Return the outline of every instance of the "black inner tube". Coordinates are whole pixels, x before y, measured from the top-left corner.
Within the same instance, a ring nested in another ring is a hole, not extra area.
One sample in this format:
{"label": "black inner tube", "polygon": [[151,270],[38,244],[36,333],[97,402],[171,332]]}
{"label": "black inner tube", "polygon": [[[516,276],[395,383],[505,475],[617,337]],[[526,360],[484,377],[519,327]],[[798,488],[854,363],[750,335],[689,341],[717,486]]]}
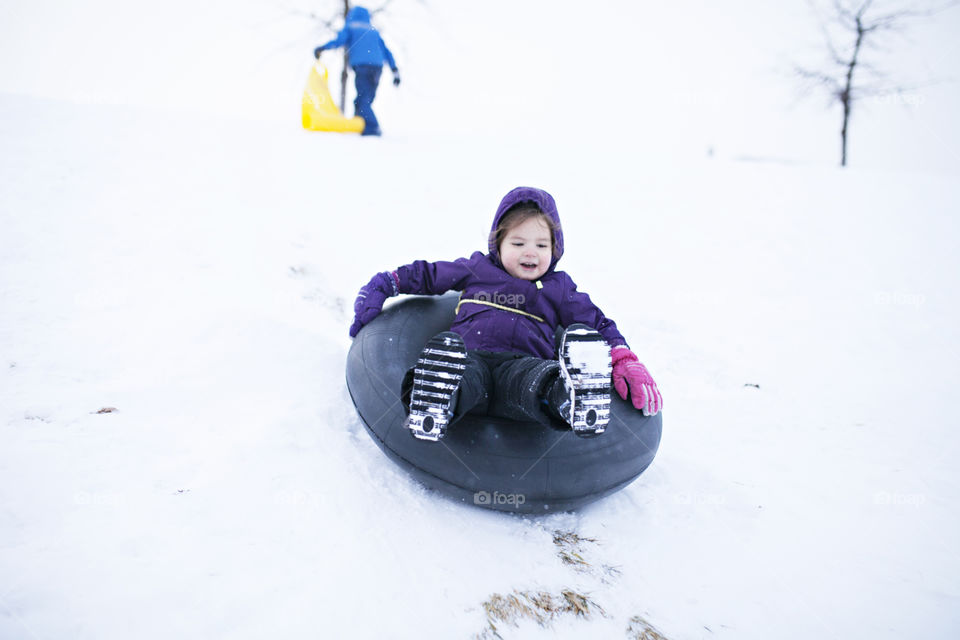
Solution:
{"label": "black inner tube", "polygon": [[424,344],[434,335],[449,328],[455,316],[456,293],[438,297],[407,297],[389,306],[359,333],[348,354],[346,375],[349,392],[371,437],[389,457],[429,487],[460,500],[487,508],[520,513],[547,513],[574,509],[614,492],[630,483],[651,464],[658,448],[662,430],[662,414],[647,417],[614,394],[609,425],[603,435],[588,439],[575,436],[566,425],[547,426],[471,414],[451,425],[444,439],[435,443],[415,439],[402,425],[406,413],[399,395],[403,373],[414,364]]}

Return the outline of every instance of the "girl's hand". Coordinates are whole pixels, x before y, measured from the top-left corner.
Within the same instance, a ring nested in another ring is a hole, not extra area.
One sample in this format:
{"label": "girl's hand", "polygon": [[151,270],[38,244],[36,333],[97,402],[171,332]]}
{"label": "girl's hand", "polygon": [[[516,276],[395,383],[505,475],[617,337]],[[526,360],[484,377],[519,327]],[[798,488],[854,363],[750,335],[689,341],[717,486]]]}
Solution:
{"label": "girl's hand", "polygon": [[655,382],[646,368],[629,348],[623,347],[617,347],[612,350],[613,376],[613,383],[618,395],[626,401],[629,390],[633,406],[648,416],[657,414],[663,406],[663,400]]}
{"label": "girl's hand", "polygon": [[360,329],[371,321],[379,314],[386,299],[399,294],[397,275],[387,272],[382,272],[375,275],[359,292],[354,305],[355,317],[349,331],[350,337],[356,337]]}

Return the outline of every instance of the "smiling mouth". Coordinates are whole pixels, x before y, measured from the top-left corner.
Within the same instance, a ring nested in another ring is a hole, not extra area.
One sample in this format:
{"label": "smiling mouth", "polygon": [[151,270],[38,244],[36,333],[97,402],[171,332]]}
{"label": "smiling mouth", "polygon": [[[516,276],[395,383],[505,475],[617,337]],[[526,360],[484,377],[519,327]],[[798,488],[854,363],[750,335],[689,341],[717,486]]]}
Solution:
{"label": "smiling mouth", "polygon": [[532,269],[537,267],[537,265],[532,263],[520,263],[521,266],[525,268]]}

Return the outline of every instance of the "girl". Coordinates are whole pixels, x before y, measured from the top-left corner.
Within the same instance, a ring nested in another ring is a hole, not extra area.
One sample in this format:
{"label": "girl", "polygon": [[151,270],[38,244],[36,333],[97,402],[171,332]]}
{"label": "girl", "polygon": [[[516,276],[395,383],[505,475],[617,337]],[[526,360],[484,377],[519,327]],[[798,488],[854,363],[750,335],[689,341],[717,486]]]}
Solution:
{"label": "girl", "polygon": [[578,436],[591,437],[603,432],[609,420],[611,369],[615,389],[625,401],[629,392],[634,407],[651,416],[662,408],[662,397],[650,374],[629,347],[615,325],[565,273],[554,269],[563,253],[563,235],[554,198],[544,190],[518,186],[504,197],[495,214],[488,243],[489,254],[478,252],[452,262],[415,261],[392,272],[378,273],[357,295],[351,337],[380,313],[386,298],[402,293],[438,295],[453,289],[462,292],[452,327],[428,341],[415,367],[408,371],[401,390],[409,412],[405,424],[417,438],[436,441],[444,435],[448,424],[468,413],[480,413],[513,419],[549,423],[553,418],[567,422]]}

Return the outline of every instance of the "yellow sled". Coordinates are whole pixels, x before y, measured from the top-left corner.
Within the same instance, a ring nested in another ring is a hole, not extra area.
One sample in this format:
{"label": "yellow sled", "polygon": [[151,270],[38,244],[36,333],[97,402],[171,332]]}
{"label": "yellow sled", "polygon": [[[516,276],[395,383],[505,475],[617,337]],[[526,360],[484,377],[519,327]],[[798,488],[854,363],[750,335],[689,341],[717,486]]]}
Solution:
{"label": "yellow sled", "polygon": [[361,133],[365,125],[363,118],[358,117],[347,118],[343,116],[334,102],[328,88],[328,70],[318,59],[309,75],[302,101],[302,125],[306,130]]}

